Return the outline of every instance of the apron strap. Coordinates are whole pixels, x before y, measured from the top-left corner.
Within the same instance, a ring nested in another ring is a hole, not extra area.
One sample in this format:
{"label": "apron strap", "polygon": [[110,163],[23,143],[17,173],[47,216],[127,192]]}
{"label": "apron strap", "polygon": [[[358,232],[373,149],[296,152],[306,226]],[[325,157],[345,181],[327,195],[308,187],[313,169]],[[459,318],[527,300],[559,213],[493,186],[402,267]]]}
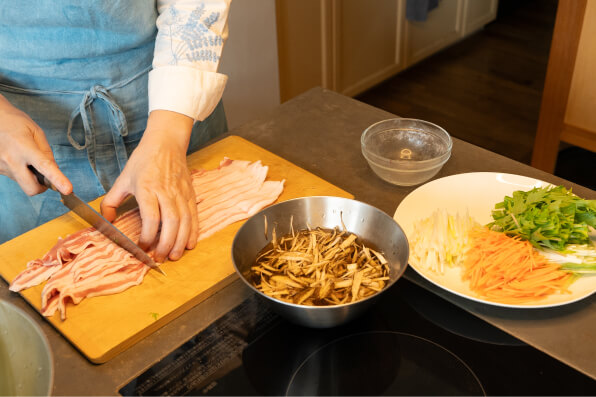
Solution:
{"label": "apron strap", "polygon": [[[91,104],[97,99],[102,100],[107,106],[109,111],[114,147],[119,168],[121,173],[126,163],[128,158],[126,149],[123,138],[128,135],[128,129],[126,119],[124,113],[113,97],[108,92],[113,89],[124,87],[132,81],[151,70],[152,66],[149,66],[130,77],[107,87],[96,85],[83,93],[83,97],[81,101],[71,114],[67,129],[67,137],[71,145],[78,150],[88,149],[88,159],[95,174],[97,175],[95,156],[95,132],[92,123],[92,118],[88,115],[91,111]],[[78,115],[81,117],[85,134],[85,141],[82,145],[72,138],[72,129],[74,121]],[[75,93],[73,92],[61,92],[64,93]]]}
{"label": "apron strap", "polygon": [[[77,108],[74,109],[70,117],[67,130],[67,137],[72,146],[79,150],[87,149],[88,153],[89,161],[95,173],[96,173],[95,151],[96,147],[95,142],[95,131],[93,127],[91,113],[91,105],[96,99],[101,100],[105,103],[109,111],[110,121],[113,127],[112,134],[115,151],[120,171],[124,168],[127,160],[126,149],[123,138],[128,135],[128,129],[126,119],[124,113],[120,107],[109,93],[107,88],[100,85],[95,85],[85,92],[81,101]],[[74,121],[78,115],[81,118],[85,134],[85,141],[82,145],[72,137],[72,129]]]}

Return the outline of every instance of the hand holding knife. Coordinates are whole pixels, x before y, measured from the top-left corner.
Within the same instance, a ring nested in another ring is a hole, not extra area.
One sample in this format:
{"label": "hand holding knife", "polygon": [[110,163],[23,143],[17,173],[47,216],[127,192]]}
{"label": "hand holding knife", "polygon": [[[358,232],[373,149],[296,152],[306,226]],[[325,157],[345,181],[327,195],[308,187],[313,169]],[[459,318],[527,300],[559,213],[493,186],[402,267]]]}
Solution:
{"label": "hand holding knife", "polygon": [[[164,271],[160,268],[150,256],[93,208],[74,194],[65,195],[60,193],[63,204],[112,241],[129,252],[136,258],[144,263],[153,269],[158,271],[164,275],[166,275]],[[29,164],[28,168],[36,176],[38,183],[58,192],[59,192],[46,177]]]}

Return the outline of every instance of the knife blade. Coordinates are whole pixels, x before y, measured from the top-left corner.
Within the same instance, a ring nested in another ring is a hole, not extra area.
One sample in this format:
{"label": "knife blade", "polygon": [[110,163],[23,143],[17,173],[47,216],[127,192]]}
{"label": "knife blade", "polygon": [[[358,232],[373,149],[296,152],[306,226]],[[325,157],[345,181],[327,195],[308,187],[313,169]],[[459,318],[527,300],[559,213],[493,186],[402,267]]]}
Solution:
{"label": "knife blade", "polygon": [[160,268],[148,254],[93,208],[74,194],[64,195],[58,191],[48,179],[31,165],[27,166],[35,176],[39,183],[59,193],[65,206],[75,213],[101,233],[118,245],[129,252],[136,258],[147,265],[151,268],[161,273],[165,276],[165,272]]}

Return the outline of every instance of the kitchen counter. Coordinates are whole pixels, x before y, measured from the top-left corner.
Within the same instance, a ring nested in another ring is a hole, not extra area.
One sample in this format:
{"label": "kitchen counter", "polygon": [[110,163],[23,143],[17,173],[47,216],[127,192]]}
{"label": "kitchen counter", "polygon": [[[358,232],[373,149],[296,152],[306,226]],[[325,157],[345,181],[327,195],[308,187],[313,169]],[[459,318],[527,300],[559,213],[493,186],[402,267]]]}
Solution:
{"label": "kitchen counter", "polygon": [[[285,103],[265,118],[252,121],[230,132],[249,140],[353,194],[356,199],[375,206],[392,216],[401,200],[416,187],[394,187],[375,176],[360,153],[360,135],[366,127],[377,121],[396,116],[389,113],[327,90],[316,88]],[[2,280],[0,284],[0,299],[7,300],[22,308],[39,323],[49,340],[54,357],[55,371],[53,395],[114,395],[123,386],[250,296],[250,292],[237,280],[105,364],[97,365],[90,363],[58,333],[17,294],[9,292],[7,284]],[[596,295],[572,304],[555,308],[525,310],[500,308],[479,303],[459,297],[436,287],[409,269],[404,276],[411,282],[439,296],[466,311],[596,380]],[[461,173],[485,171],[518,174],[572,187],[575,193],[586,198],[596,199],[596,192],[454,138],[452,157],[435,178]]]}

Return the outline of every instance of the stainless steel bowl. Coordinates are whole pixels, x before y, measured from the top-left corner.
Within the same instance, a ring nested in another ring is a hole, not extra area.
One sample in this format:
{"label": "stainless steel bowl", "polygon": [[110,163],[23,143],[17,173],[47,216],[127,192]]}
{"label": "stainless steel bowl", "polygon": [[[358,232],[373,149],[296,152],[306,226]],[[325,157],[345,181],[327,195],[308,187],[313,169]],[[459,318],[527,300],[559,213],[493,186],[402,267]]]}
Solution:
{"label": "stainless steel bowl", "polygon": [[50,396],[53,385],[53,363],[52,356],[47,339],[38,324],[22,310],[6,301],[0,301],[0,395],[28,396]]}
{"label": "stainless steel bowl", "polygon": [[[355,200],[336,197],[305,197],[285,201],[264,209],[247,220],[235,236],[232,247],[232,257],[236,271],[245,284],[271,305],[272,309],[289,320],[301,325],[317,328],[326,328],[343,324],[364,312],[388,289],[401,277],[406,268],[409,255],[409,248],[406,236],[394,219],[375,207]],[[268,296],[257,290],[250,281],[250,269],[254,264],[257,254],[271,241],[272,231],[275,225],[277,237],[287,234],[291,231],[290,221],[296,231],[314,227],[331,228],[338,227],[343,228],[341,220],[347,229],[382,252],[389,263],[390,271],[390,281],[382,291],[365,299],[351,303],[329,306],[310,306],[287,303]],[[265,229],[265,216],[267,220],[267,235]]]}

